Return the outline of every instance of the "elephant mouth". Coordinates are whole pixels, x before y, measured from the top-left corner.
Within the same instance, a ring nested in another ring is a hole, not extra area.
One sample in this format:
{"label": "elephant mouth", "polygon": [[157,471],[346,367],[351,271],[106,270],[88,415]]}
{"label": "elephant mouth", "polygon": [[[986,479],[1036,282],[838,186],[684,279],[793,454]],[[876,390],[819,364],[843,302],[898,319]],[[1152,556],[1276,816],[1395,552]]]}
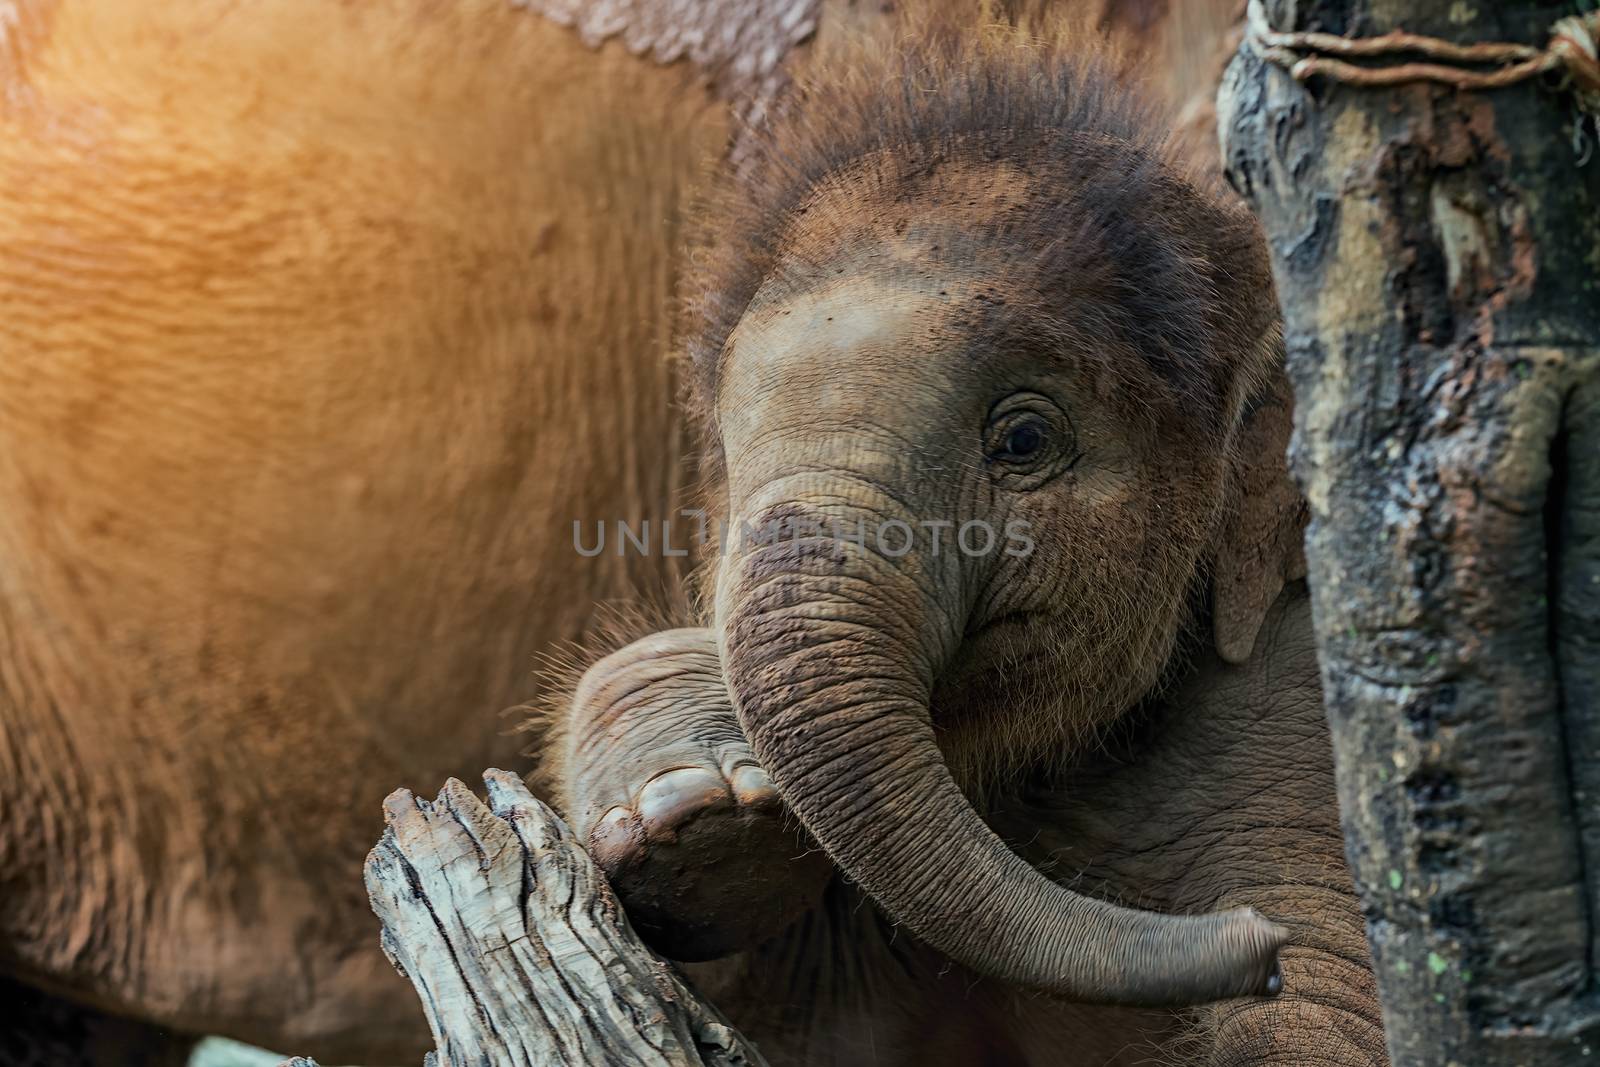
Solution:
{"label": "elephant mouth", "polygon": [[1020,682],[1029,682],[1050,673],[1056,655],[1041,638],[1040,632],[1046,625],[1045,616],[1030,612],[1010,612],[985,621],[967,631],[937,681],[937,691],[949,696],[980,685],[989,693],[1014,691]]}
{"label": "elephant mouth", "polygon": [[[1042,695],[1052,691],[1060,675],[1059,655],[1040,634],[1046,623],[1044,616],[1016,611],[987,621],[965,634],[950,660],[935,679],[929,709],[940,730],[941,746],[947,754],[984,748],[983,739],[992,733],[997,706],[1022,708],[1037,705]],[[970,773],[961,772],[956,776],[969,785],[976,785]]]}
{"label": "elephant mouth", "polygon": [[1012,611],[985,620],[969,627],[964,635],[964,640],[968,642],[982,638],[987,635],[1004,634],[1008,632],[1027,629],[1037,624],[1039,617],[1034,612]]}

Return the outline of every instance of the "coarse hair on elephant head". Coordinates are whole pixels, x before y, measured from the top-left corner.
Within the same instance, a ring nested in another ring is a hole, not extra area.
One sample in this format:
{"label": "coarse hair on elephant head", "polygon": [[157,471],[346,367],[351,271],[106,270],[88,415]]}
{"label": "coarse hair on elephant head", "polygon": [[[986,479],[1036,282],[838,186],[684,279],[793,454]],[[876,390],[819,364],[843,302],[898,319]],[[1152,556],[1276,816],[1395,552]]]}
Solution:
{"label": "coarse hair on elephant head", "polygon": [[1285,414],[1276,310],[1263,242],[1248,214],[1199,181],[1163,140],[1164,123],[1106,49],[1046,21],[1014,27],[946,14],[913,18],[893,45],[870,44],[811,74],[789,106],[753,138],[757,153],[701,210],[707,241],[692,254],[681,340],[689,404],[705,430],[711,508],[731,532],[706,581],[725,680],[744,731],[785,801],[839,866],[891,914],[936,947],[985,973],[1087,999],[1170,1004],[1273,989],[1282,930],[1249,910],[1181,918],[1122,909],[1063,890],[1021,861],[986,827],[969,799],[1000,772],[1073,751],[1160,685],[1207,589],[1219,652],[1241,659],[1297,550],[1298,502],[1282,468]]}

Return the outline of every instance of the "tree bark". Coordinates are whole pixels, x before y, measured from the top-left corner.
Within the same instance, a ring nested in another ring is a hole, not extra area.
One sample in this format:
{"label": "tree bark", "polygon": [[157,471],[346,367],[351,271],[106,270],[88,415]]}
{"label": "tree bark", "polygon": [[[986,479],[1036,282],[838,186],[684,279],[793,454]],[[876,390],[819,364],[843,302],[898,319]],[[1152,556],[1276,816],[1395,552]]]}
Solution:
{"label": "tree bark", "polygon": [[[388,828],[367,861],[366,880],[372,905],[382,924],[382,945],[395,967],[415,985],[438,1047],[425,1062],[436,1067],[764,1067],[760,1055],[635,936],[604,879],[561,820],[529,792],[517,776],[495,769],[485,773],[489,808],[453,778],[432,803],[399,789],[384,803]],[[310,1060],[294,1059],[282,1067],[316,1067]]]}
{"label": "tree bark", "polygon": [[[1219,95],[1219,122],[1228,177],[1259,213],[1271,244],[1297,406],[1292,463],[1312,509],[1307,551],[1328,719],[1332,728],[1348,857],[1366,912],[1392,1059],[1398,1065],[1534,1065],[1600,1061],[1596,974],[1600,876],[1600,163],[1578,165],[1571,98],[1534,83],[1483,93],[1417,83],[1379,90],[1292,77],[1245,42]],[[1576,12],[1572,4],[1449,0],[1266,0],[1258,9],[1271,29],[1368,37],[1399,28],[1460,43],[1499,41],[1543,46],[1556,19]]]}

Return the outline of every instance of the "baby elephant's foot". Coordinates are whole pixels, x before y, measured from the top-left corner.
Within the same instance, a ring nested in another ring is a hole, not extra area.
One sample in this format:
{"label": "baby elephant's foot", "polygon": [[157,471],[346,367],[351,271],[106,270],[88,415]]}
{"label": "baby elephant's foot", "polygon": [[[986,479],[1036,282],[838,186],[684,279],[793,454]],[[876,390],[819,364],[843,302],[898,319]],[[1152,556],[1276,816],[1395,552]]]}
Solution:
{"label": "baby elephant's foot", "polygon": [[687,961],[717,958],[756,944],[780,932],[819,900],[833,867],[788,816],[769,777],[754,759],[727,697],[714,637],[706,630],[684,629],[655,634],[602,659],[587,671],[574,697],[567,763],[570,815],[643,938],[669,957]]}

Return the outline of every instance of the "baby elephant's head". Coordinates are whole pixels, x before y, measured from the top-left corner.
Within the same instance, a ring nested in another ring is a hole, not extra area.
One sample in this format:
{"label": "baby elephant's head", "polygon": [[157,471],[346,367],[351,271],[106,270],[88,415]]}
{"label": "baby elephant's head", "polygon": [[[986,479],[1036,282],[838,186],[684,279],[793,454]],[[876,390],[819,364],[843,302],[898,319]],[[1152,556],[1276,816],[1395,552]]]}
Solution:
{"label": "baby elephant's head", "polygon": [[[730,525],[715,579],[715,620],[728,687],[749,739],[786,801],[840,866],[898,919],[955,958],[1015,981],[1093,999],[1170,1003],[1273,990],[1281,930],[1248,911],[1180,919],[1117,908],[1063,890],[1023,863],[986,827],[960,789],[994,766],[1040,759],[1124,712],[1157,684],[1208,574],[1236,569],[1227,531],[1242,506],[1241,429],[1278,379],[1275,306],[1263,247],[1249,217],[1192,184],[1159,144],[1160,127],[1109,78],[1044,46],[994,41],[935,45],[855,64],[804,96],[710,216],[722,238],[698,266],[691,372]],[[1224,654],[1247,653],[1271,577],[1230,582],[1212,598]]]}

